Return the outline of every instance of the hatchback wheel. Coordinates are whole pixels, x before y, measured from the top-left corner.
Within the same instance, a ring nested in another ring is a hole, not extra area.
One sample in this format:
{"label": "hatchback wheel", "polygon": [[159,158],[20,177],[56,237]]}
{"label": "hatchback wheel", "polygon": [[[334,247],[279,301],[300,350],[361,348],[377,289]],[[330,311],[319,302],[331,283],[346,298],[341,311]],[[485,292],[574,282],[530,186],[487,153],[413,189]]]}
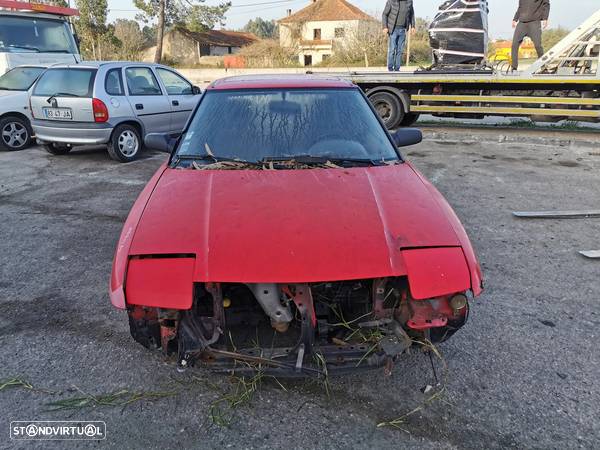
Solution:
{"label": "hatchback wheel", "polygon": [[0,120],[0,148],[10,151],[16,150],[20,150],[26,147],[30,142],[31,135],[29,125],[26,120],[19,117],[9,116]]}
{"label": "hatchback wheel", "polygon": [[130,125],[118,125],[115,129],[108,145],[108,151],[112,159],[122,162],[129,162],[135,160],[140,151],[142,146],[140,134],[136,128]]}
{"label": "hatchback wheel", "polygon": [[64,155],[70,152],[72,148],[71,146],[66,145],[62,144],[50,143],[46,143],[42,144],[42,146],[47,152],[53,155]]}

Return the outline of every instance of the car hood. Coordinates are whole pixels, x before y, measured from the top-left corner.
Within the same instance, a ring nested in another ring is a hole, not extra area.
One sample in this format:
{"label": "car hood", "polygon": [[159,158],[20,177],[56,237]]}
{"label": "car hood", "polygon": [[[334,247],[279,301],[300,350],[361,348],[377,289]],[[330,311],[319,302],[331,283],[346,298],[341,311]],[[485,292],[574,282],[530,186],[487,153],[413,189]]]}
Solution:
{"label": "car hood", "polygon": [[208,171],[166,169],[158,181],[142,215],[129,250],[130,255],[195,256],[194,280],[208,282],[317,282],[406,275],[406,268],[400,249],[431,247],[457,247],[461,244],[445,210],[441,207],[428,186],[408,163],[391,166],[360,168],[269,171]]}

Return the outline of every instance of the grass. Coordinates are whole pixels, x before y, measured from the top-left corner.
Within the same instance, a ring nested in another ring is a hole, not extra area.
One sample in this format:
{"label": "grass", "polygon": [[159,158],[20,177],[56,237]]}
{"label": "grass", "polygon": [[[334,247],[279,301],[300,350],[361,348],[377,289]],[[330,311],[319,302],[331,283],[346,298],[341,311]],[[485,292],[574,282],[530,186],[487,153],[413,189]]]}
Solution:
{"label": "grass", "polygon": [[519,129],[542,130],[571,131],[578,132],[597,132],[599,129],[589,126],[585,126],[580,122],[568,120],[562,121],[558,123],[548,123],[541,125],[533,121],[527,119],[519,120],[511,120],[510,123],[489,124],[473,122],[473,119],[466,119],[470,122],[462,121],[464,119],[456,119],[456,121],[446,120],[418,120],[417,127],[422,125],[436,127],[450,127],[462,128],[466,126],[470,128],[502,128]]}
{"label": "grass", "polygon": [[78,389],[82,395],[52,402],[45,404],[49,407],[49,411],[68,410],[82,409],[89,407],[98,407],[102,406],[115,407],[124,407],[133,403],[141,401],[152,401],[176,395],[178,391],[160,392],[132,391],[125,389],[112,393],[106,394],[94,395],[86,393]]}
{"label": "grass", "polygon": [[0,380],[0,391],[11,388],[20,388],[29,390],[33,390],[34,388],[32,384],[24,380],[17,378],[13,378],[7,379]]}
{"label": "grass", "polygon": [[446,384],[448,373],[448,367],[445,360],[439,351],[428,339],[424,341],[413,341],[416,345],[421,345],[424,350],[437,357],[442,364],[444,370],[443,373],[444,373],[442,382],[438,384],[431,395],[423,400],[420,404],[411,410],[395,418],[377,423],[377,428],[390,427],[400,429],[408,433],[408,431],[403,426],[411,416],[426,409],[428,406],[437,401],[443,400],[444,395],[446,392]]}

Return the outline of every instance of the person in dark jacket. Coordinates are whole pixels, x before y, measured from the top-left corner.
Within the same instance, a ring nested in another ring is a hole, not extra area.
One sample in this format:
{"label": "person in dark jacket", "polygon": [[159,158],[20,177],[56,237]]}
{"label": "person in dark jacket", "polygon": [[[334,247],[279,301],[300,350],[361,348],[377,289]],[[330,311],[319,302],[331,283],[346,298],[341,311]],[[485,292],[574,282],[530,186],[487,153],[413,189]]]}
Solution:
{"label": "person in dark jacket", "polygon": [[516,71],[518,67],[519,49],[525,37],[529,37],[533,42],[539,59],[545,53],[542,44],[542,28],[547,28],[550,9],[550,0],[519,0],[519,6],[513,20],[513,27],[515,31],[512,44],[512,69]]}
{"label": "person in dark jacket", "polygon": [[415,27],[415,17],[413,5],[413,0],[387,0],[382,19],[384,33],[388,34],[389,38],[388,59],[388,71],[399,71],[402,63],[402,56],[406,39],[406,35],[407,31],[412,32]]}

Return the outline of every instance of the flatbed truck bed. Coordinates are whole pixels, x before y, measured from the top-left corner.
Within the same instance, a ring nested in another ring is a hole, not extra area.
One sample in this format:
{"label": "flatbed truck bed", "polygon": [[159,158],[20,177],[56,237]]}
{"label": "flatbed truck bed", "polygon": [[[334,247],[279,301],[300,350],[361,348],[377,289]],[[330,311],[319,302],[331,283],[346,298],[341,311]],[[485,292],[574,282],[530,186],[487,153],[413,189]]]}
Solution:
{"label": "flatbed truck bed", "polygon": [[338,75],[351,80],[365,92],[389,129],[412,125],[421,114],[432,114],[438,116],[476,119],[488,116],[529,117],[537,121],[557,121],[565,119],[581,121],[600,122],[600,10],[523,72],[511,72],[475,67],[441,67],[430,70],[425,69],[412,72],[345,72]]}

